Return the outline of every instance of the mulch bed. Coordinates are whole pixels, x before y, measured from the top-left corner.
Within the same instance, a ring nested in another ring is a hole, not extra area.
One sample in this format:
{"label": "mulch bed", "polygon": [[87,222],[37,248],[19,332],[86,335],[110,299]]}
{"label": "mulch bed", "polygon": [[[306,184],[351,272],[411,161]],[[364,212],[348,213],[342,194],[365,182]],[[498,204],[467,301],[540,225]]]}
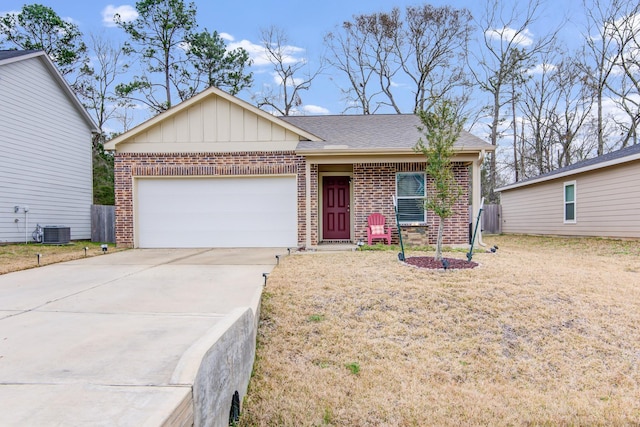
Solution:
{"label": "mulch bed", "polygon": [[[405,259],[405,262],[410,265],[420,268],[430,269],[466,269],[478,267],[478,263],[462,259],[448,258],[443,258],[443,261],[436,260],[435,257],[428,257],[409,257]],[[445,268],[443,264],[448,264],[446,268]]]}

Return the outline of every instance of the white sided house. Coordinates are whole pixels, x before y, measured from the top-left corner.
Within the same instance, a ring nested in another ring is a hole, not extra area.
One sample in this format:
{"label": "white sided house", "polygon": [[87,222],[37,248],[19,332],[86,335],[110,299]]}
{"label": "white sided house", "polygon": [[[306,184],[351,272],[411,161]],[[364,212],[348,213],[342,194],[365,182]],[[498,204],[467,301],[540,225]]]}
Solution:
{"label": "white sided house", "polygon": [[38,224],[57,234],[61,228],[70,240],[91,238],[92,171],[92,133],[97,131],[95,124],[47,55],[42,51],[16,51],[0,50],[0,243],[33,241],[32,234]]}
{"label": "white sided house", "polygon": [[504,233],[571,236],[592,236],[612,238],[640,238],[640,143],[602,156],[577,163],[534,178],[508,185],[497,189],[501,194],[502,214],[502,229]]}

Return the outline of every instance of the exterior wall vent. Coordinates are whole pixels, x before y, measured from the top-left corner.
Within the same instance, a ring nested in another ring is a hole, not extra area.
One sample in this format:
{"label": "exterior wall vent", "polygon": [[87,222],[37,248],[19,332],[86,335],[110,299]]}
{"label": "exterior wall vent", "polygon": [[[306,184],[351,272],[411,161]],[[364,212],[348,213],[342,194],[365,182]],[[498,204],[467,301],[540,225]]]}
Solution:
{"label": "exterior wall vent", "polygon": [[69,243],[70,239],[70,227],[58,226],[44,226],[43,229],[43,244],[65,244]]}

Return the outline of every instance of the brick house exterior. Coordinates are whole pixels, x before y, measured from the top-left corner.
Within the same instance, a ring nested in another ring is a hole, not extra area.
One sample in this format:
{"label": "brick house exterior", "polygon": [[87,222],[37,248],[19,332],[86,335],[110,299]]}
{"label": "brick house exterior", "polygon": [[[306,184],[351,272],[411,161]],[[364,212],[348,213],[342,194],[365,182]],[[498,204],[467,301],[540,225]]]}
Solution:
{"label": "brick house exterior", "polygon": [[[106,148],[115,151],[116,221],[116,240],[119,247],[146,247],[137,227],[144,221],[153,221],[150,217],[139,218],[140,196],[136,187],[139,181],[152,179],[174,181],[182,178],[183,188],[188,188],[187,178],[228,178],[230,182],[237,178],[269,179],[275,177],[295,178],[295,212],[290,212],[297,220],[293,245],[309,248],[328,240],[324,238],[323,212],[327,207],[323,194],[323,177],[338,176],[348,179],[347,227],[349,231],[344,240],[352,242],[366,241],[367,216],[375,212],[382,213],[391,227],[396,227],[393,198],[396,193],[397,173],[425,172],[424,156],[412,150],[420,135],[417,130],[418,118],[412,115],[364,116],[309,116],[276,118],[218,89],[211,88],[107,143]],[[444,244],[468,244],[469,216],[469,199],[473,200],[474,212],[479,208],[479,169],[485,151],[490,151],[493,147],[477,138],[465,133],[456,144],[454,172],[463,193],[454,209],[455,215],[445,223]],[[428,211],[424,223],[403,225],[403,236],[412,243],[423,245],[435,243],[438,218]],[[258,216],[264,206],[252,206],[250,201],[243,200],[239,210],[250,210]],[[251,225],[229,218],[229,226],[240,228]],[[167,225],[178,228],[189,222],[190,218]],[[433,191],[430,179],[426,177],[426,197]],[[216,209],[216,203],[203,201],[203,209]],[[174,242],[166,241],[161,244],[171,248]],[[393,241],[398,243],[398,234],[394,229]],[[192,203],[201,203],[195,196]],[[213,237],[210,246],[217,246]],[[222,181],[212,181],[213,186]]]}

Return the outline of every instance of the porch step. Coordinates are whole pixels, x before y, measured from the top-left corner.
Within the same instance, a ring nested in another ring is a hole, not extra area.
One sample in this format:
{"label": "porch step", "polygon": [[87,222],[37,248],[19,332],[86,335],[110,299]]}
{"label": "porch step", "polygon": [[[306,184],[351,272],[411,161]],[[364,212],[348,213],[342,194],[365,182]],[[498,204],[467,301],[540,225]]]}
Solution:
{"label": "porch step", "polygon": [[322,243],[311,247],[311,250],[322,252],[320,251],[353,251],[357,250],[357,246],[352,243]]}

